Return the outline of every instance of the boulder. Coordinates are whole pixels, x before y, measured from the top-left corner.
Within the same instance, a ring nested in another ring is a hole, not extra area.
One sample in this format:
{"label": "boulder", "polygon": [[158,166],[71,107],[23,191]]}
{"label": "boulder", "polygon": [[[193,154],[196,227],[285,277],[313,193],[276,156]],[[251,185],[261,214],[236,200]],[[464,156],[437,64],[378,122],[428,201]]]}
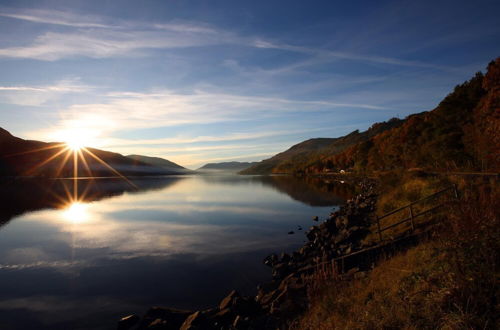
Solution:
{"label": "boulder", "polygon": [[263,263],[267,266],[271,266],[271,267],[275,265],[278,261],[278,256],[276,254],[272,254],[268,256],[263,260]]}
{"label": "boulder", "polygon": [[204,318],[201,312],[197,311],[186,318],[186,319],[182,324],[180,328],[180,330],[199,330],[204,329],[207,327],[203,327],[203,324]]}
{"label": "boulder", "polygon": [[167,329],[167,321],[158,318],[158,319],[155,320],[148,325],[148,329]]}
{"label": "boulder", "polygon": [[137,325],[141,318],[137,315],[133,314],[124,317],[119,320],[117,329],[120,330],[128,330]]}
{"label": "boulder", "polygon": [[238,299],[240,299],[240,296],[236,290],[234,290],[230,292],[229,295],[224,298],[219,305],[219,309],[222,311],[223,310],[231,307],[236,304]]}

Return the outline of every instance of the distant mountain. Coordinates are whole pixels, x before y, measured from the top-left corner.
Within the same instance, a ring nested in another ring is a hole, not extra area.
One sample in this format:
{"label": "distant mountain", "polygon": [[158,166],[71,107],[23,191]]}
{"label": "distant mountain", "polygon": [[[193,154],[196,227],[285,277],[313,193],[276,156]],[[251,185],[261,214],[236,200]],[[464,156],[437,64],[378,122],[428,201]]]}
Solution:
{"label": "distant mountain", "polygon": [[354,131],[345,136],[337,138],[318,138],[310,139],[295,145],[287,150],[268,159],[262,161],[245,170],[241,171],[241,174],[267,174],[276,173],[274,174],[294,173],[320,158],[327,156],[336,154],[355,144],[365,141],[374,136],[389,129],[400,126],[404,121],[394,118],[387,122],[377,123],[364,132]]}
{"label": "distant mountain", "polygon": [[368,172],[401,169],[420,168],[441,171],[458,170],[499,172],[500,165],[500,57],[489,64],[486,76],[479,72],[470,80],[458,86],[433,110],[411,115],[404,120],[392,119],[387,122],[374,124],[371,128],[364,132],[355,131],[343,137],[332,139],[311,139],[293,146],[289,149],[257,164],[240,173],[247,174],[289,173],[300,174],[318,174],[346,170],[358,172]]}
{"label": "distant mountain", "polygon": [[206,164],[198,169],[198,171],[219,171],[238,172],[246,169],[258,163],[254,162],[238,162],[234,161],[232,162],[210,163]]}
{"label": "distant mountain", "polygon": [[[0,127],[0,176],[22,176],[45,177],[74,177],[74,156],[71,151],[66,150],[64,143],[48,143],[37,141],[25,140],[14,136]],[[82,151],[86,161],[83,161],[80,157],[76,167],[78,176],[117,176],[121,175],[128,176],[161,175],[176,174],[179,172],[152,165],[126,157],[120,154],[87,147],[88,152]]]}
{"label": "distant mountain", "polygon": [[191,170],[189,170],[175,163],[163,158],[156,157],[152,157],[140,155],[127,155],[126,157],[130,158],[136,161],[167,169],[170,170],[182,172],[187,172]]}

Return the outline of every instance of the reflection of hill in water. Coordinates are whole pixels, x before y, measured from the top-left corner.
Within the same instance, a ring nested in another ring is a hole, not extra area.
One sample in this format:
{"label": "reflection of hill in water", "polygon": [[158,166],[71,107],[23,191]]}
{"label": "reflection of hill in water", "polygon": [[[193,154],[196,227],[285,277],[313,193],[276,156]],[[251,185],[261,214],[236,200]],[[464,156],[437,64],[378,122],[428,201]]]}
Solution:
{"label": "reflection of hill in water", "polygon": [[355,190],[355,186],[345,183],[341,183],[337,181],[327,180],[319,178],[307,177],[279,176],[249,176],[227,175],[225,176],[203,176],[203,180],[214,183],[231,184],[237,184],[241,185],[248,184],[260,184],[271,187],[277,191],[288,195],[295,200],[313,206],[329,206],[340,205],[353,196]]}
{"label": "reflection of hill in water", "polygon": [[[0,210],[0,225],[4,224],[14,217],[27,212],[45,209],[57,209],[64,208],[74,199],[73,186],[74,182],[70,179],[24,179],[18,178],[0,184],[0,195],[2,206]],[[354,188],[350,185],[327,181],[315,178],[299,178],[288,176],[256,176],[252,177],[231,175],[223,176],[198,176],[197,178],[213,184],[244,185],[250,185],[259,184],[270,187],[279,192],[288,195],[295,200],[313,206],[332,206],[341,204],[353,195]],[[183,180],[193,179],[193,177],[165,176],[163,177],[144,177],[131,179],[135,187],[124,180],[119,178],[109,178],[79,179],[77,191],[78,200],[82,202],[90,202],[121,195],[126,192],[131,193],[138,193],[147,191],[167,189]]]}
{"label": "reflection of hill in water", "polygon": [[335,181],[328,181],[318,178],[299,178],[287,176],[269,176],[265,177],[262,177],[264,184],[268,185],[281,192],[287,194],[294,199],[303,203],[313,206],[327,206],[340,205],[350,198],[354,195],[355,187],[352,185]]}
{"label": "reflection of hill in water", "polygon": [[[70,179],[15,179],[8,182],[4,182],[0,184],[0,195],[2,206],[0,210],[0,225],[4,224],[14,217],[27,212],[51,208],[51,209],[62,208],[69,204],[74,199],[73,186],[74,182]],[[157,190],[171,186],[183,178],[179,177],[149,177],[145,178],[132,179],[133,183],[135,187],[124,180],[119,178],[109,178],[79,179],[77,191],[78,200],[82,202],[90,202],[121,195],[125,192],[135,192]]]}

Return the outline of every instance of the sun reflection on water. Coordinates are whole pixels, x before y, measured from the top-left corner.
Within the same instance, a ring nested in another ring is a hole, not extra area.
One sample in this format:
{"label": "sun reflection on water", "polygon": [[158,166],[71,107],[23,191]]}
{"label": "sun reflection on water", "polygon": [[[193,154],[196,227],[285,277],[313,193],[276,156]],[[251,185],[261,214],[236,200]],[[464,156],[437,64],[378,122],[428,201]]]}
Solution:
{"label": "sun reflection on water", "polygon": [[85,204],[78,202],[73,202],[64,210],[63,214],[63,218],[67,221],[71,223],[77,224],[87,222],[89,219],[89,215],[87,211],[88,206]]}

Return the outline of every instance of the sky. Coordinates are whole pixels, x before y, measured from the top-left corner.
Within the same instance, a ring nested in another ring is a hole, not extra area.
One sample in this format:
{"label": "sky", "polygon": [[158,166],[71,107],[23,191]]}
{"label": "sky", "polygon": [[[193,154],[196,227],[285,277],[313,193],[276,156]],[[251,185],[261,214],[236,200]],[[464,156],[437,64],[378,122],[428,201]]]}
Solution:
{"label": "sky", "polygon": [[342,136],[356,129],[365,130],[374,123],[432,109],[458,84],[471,78],[476,71],[484,71],[489,62],[500,55],[500,2],[496,0],[460,1],[405,1],[333,1],[236,1],[153,0],[131,1],[45,1],[0,1],[0,126],[20,138],[62,142],[72,136],[82,137],[87,146],[128,154],[141,154],[165,158],[190,168],[196,168],[208,162],[263,160],[309,138]]}

